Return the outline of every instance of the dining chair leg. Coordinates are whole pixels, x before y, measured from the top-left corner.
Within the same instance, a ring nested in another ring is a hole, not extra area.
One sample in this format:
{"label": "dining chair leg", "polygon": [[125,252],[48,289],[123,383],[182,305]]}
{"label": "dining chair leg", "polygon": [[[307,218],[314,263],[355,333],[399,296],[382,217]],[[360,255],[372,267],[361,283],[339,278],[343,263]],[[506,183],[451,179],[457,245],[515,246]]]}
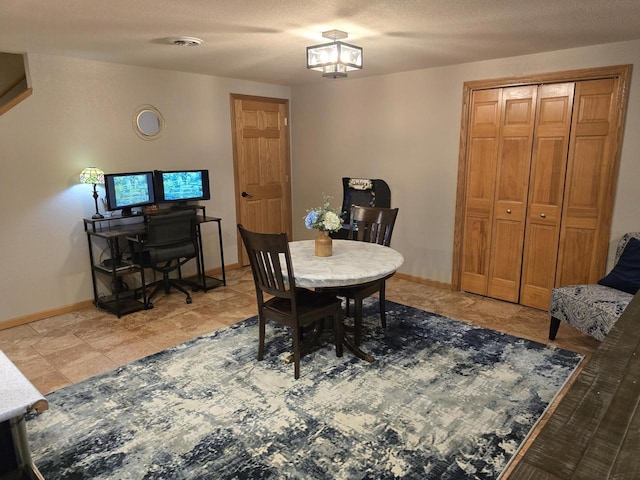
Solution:
{"label": "dining chair leg", "polygon": [[263,360],[264,356],[265,334],[265,321],[264,319],[261,315],[259,318],[259,339],[258,356],[258,360]]}
{"label": "dining chair leg", "polygon": [[294,328],[293,337],[294,359],[294,379],[298,379],[300,375],[301,346],[300,333],[297,328]]}
{"label": "dining chair leg", "polygon": [[334,331],[336,350],[336,357],[343,357],[343,342],[344,338],[343,321],[341,317],[341,309],[339,309],[334,313],[333,318]]}
{"label": "dining chair leg", "polygon": [[356,346],[359,346],[361,342],[362,330],[363,300],[363,299],[359,297],[355,297],[354,300],[354,342]]}
{"label": "dining chair leg", "polygon": [[386,282],[382,281],[380,286],[379,295],[379,305],[382,328],[386,328],[386,307],[385,292],[385,288]]}

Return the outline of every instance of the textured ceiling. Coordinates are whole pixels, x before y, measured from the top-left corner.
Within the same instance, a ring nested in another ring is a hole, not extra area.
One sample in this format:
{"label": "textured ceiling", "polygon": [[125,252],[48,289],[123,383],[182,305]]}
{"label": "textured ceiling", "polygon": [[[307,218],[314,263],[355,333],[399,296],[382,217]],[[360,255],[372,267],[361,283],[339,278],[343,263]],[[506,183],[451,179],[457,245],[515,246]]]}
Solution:
{"label": "textured ceiling", "polygon": [[[614,42],[640,38],[640,0],[316,0],[0,0],[0,51],[13,53],[36,52],[289,85],[333,80],[321,78],[320,73],[306,70],[305,47],[324,42],[321,32],[337,28],[350,33],[346,41],[364,47],[364,70],[348,74],[353,78]],[[179,47],[167,44],[166,37],[193,36],[205,41],[199,47]]]}

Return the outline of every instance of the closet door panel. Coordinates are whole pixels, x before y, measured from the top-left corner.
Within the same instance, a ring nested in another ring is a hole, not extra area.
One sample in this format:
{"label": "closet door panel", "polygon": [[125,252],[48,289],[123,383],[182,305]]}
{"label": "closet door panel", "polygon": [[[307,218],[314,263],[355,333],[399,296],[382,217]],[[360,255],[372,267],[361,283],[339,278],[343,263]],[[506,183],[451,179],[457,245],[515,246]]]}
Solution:
{"label": "closet door panel", "polygon": [[576,86],[574,113],[567,168],[566,191],[563,205],[557,280],[556,285],[595,283],[604,275],[610,223],[610,211],[617,174],[617,162],[615,141],[617,124],[616,117],[617,111],[615,103],[618,79],[577,82]]}
{"label": "closet door panel", "polygon": [[520,286],[520,275],[522,264],[522,251],[524,239],[525,218],[534,124],[537,86],[532,86],[504,88],[502,99],[502,119],[495,187],[495,197],[492,230],[491,252],[489,266],[488,296],[514,302],[518,301]]}
{"label": "closet door panel", "polygon": [[470,112],[469,154],[464,223],[461,289],[486,296],[491,235],[491,228],[495,186],[495,175],[498,150],[498,143],[500,119],[500,89],[474,92]]}
{"label": "closet door panel", "polygon": [[491,274],[488,292],[488,296],[512,302],[517,302],[518,288],[520,281],[520,268],[522,255],[521,248],[515,248],[513,239],[517,239],[521,236],[522,222],[518,221],[512,221],[508,219],[498,218],[494,223],[492,252],[498,252],[492,256],[490,268]]}
{"label": "closet door panel", "polygon": [[551,291],[554,286],[560,231],[561,210],[563,198],[574,92],[574,83],[566,84],[545,85],[539,87],[531,169],[527,217],[526,221],[523,257],[522,282],[520,294],[520,304],[542,309],[548,309]]}

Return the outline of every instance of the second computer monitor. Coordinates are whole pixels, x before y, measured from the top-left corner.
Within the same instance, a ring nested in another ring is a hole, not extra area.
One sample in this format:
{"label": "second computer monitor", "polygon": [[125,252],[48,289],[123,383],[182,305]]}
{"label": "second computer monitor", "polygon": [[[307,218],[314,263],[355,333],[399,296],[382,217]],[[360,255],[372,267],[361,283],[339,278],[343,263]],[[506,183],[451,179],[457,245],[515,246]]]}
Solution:
{"label": "second computer monitor", "polygon": [[188,201],[210,200],[210,191],[208,170],[203,169],[191,170],[155,171],[157,202],[170,202],[185,206]]}

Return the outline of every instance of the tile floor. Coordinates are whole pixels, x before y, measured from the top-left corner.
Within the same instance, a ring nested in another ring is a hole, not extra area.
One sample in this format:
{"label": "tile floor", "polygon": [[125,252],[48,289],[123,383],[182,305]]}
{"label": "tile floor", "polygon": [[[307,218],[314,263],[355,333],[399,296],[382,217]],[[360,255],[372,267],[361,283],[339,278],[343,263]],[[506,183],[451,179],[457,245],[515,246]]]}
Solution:
{"label": "tile floor", "polygon": [[[193,304],[185,304],[183,295],[178,292],[156,298],[153,309],[139,312],[119,318],[92,307],[0,331],[0,348],[35,386],[44,394],[95,375],[252,316],[257,312],[253,281],[250,269],[230,270],[227,275],[227,286],[205,292],[192,293]],[[471,294],[456,292],[392,277],[387,283],[387,298],[393,301],[544,343],[549,343],[548,332],[549,318],[546,312]],[[557,346],[590,355],[600,342],[563,324],[555,342]]]}

